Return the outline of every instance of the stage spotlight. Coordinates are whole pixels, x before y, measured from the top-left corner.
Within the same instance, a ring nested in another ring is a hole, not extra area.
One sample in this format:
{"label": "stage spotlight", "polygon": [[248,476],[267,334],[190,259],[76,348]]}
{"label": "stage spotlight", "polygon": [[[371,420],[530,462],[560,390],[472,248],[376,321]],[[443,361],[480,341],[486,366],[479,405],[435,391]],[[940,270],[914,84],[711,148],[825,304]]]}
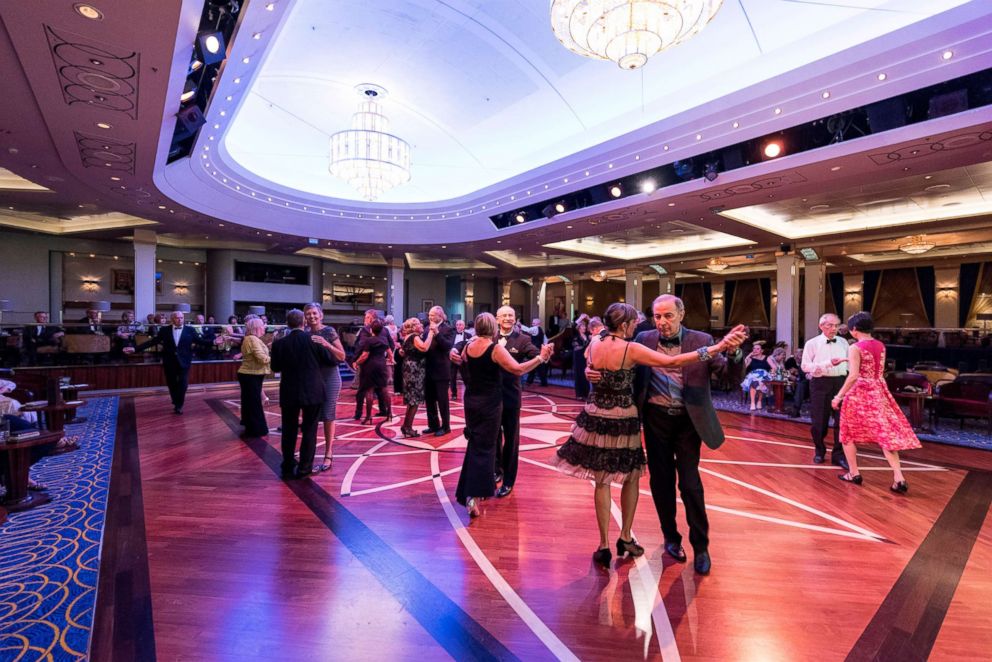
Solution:
{"label": "stage spotlight", "polygon": [[565,204],[563,202],[559,202],[555,204],[554,208],[557,213],[561,213],[565,212],[566,208]]}
{"label": "stage spotlight", "polygon": [[185,103],[193,99],[196,93],[196,85],[191,79],[187,79],[185,83],[184,90],[180,98],[182,103]]}
{"label": "stage spotlight", "polygon": [[515,215],[515,219],[517,223],[521,223],[525,222],[525,213],[523,212],[519,212]]}
{"label": "stage spotlight", "polygon": [[645,179],[641,185],[641,189],[643,193],[648,194],[653,193],[656,189],[656,182],[652,179]]}
{"label": "stage spotlight", "polygon": [[688,159],[675,161],[673,164],[674,171],[677,176],[684,181],[688,181],[694,177],[694,164],[691,158]]}
{"label": "stage spotlight", "polygon": [[192,73],[197,71],[202,68],[203,64],[195,55],[191,61],[188,71],[188,73]]}
{"label": "stage spotlight", "polygon": [[199,59],[206,65],[216,64],[224,60],[226,56],[224,38],[222,33],[218,31],[202,32],[198,35],[196,43]]}
{"label": "stage spotlight", "polygon": [[551,204],[547,204],[542,210],[542,214],[545,218],[550,219],[554,217],[557,213],[555,205]]}
{"label": "stage spotlight", "polygon": [[704,176],[706,180],[711,182],[717,179],[719,172],[718,174],[717,162],[713,161],[705,163],[704,170]]}
{"label": "stage spotlight", "polygon": [[622,194],[622,188],[618,183],[610,187],[610,194],[615,198],[619,198]]}
{"label": "stage spotlight", "polygon": [[770,158],[775,158],[781,155],[783,151],[782,143],[778,141],[773,141],[766,143],[762,150],[765,157]]}

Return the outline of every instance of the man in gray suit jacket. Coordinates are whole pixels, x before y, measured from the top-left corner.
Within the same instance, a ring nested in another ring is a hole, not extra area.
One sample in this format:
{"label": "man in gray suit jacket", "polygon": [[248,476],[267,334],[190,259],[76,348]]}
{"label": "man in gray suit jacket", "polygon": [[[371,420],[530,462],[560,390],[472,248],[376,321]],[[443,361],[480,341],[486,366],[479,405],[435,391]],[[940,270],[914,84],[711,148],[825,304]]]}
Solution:
{"label": "man in gray suit jacket", "polygon": [[[689,539],[694,551],[694,568],[701,574],[709,574],[711,564],[708,549],[709,539],[703,487],[698,468],[702,442],[714,450],[723,444],[725,437],[711,400],[710,373],[723,369],[728,359],[722,354],[707,362],[694,363],[675,369],[639,367],[636,374],[635,399],[643,423],[652,494],[665,540],[665,551],[679,562],[687,560],[676,521],[676,475],[689,526]],[[687,329],[681,323],[685,313],[683,301],[672,295],[662,295],[655,299],[652,306],[655,329],[639,333],[634,341],[662,353],[675,355],[713,345],[713,338],[708,334]],[[735,358],[739,361],[739,349]]]}

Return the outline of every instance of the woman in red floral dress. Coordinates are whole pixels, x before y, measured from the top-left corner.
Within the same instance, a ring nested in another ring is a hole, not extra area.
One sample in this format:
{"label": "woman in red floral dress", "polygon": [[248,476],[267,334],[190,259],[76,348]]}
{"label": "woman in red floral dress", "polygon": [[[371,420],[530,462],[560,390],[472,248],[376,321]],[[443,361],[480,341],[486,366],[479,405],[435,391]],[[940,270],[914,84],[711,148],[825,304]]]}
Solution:
{"label": "woman in red floral dress", "polygon": [[862,479],[857,466],[856,443],[874,443],[880,446],[894,473],[894,483],[889,487],[892,492],[903,493],[908,492],[908,486],[900,467],[898,451],[919,448],[921,444],[884,382],[885,345],[871,337],[873,322],[869,312],[859,312],[848,319],[848,327],[857,342],[850,346],[848,359],[849,367],[847,379],[838,394],[831,402],[835,410],[844,402],[840,417],[840,438],[850,470],[838,477],[844,481],[862,485]]}

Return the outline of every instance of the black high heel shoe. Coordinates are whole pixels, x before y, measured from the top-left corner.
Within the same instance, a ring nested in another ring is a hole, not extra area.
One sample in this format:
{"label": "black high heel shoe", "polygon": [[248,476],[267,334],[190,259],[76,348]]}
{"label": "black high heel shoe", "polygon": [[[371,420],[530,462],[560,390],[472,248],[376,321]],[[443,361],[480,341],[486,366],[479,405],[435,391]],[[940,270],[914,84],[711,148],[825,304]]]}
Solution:
{"label": "black high heel shoe", "polygon": [[608,568],[610,565],[612,558],[612,554],[609,548],[600,548],[592,556],[594,563],[603,567]]}
{"label": "black high heel shoe", "polygon": [[365,425],[369,425],[373,424],[373,421],[371,416],[367,416],[366,418],[362,419],[361,424]]}
{"label": "black high heel shoe", "polygon": [[852,483],[856,485],[862,485],[863,479],[860,474],[853,475],[849,472],[847,473],[838,475],[838,477],[841,481],[848,482]]}
{"label": "black high heel shoe", "polygon": [[618,558],[622,558],[627,554],[635,558],[644,554],[645,549],[641,546],[633,539],[629,540],[625,540],[621,537],[616,540],[616,548]]}
{"label": "black high heel shoe", "polygon": [[892,492],[902,494],[908,492],[908,483],[904,480],[902,481],[898,481],[889,487]]}

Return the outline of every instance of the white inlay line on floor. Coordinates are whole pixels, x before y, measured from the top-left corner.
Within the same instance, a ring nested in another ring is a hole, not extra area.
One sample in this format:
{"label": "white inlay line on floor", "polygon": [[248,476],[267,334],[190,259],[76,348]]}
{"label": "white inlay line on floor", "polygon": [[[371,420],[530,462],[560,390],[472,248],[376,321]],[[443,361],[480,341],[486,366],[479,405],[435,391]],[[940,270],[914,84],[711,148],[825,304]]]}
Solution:
{"label": "white inlay line on floor", "polygon": [[[579,658],[558,638],[506,581],[478,545],[456,512],[440,477],[434,477],[433,481],[437,496],[448,519],[462,544],[490,582],[507,603],[528,627],[558,660],[564,660],[578,662]],[[435,452],[431,454],[431,471],[434,476],[440,475],[439,453]]]}

